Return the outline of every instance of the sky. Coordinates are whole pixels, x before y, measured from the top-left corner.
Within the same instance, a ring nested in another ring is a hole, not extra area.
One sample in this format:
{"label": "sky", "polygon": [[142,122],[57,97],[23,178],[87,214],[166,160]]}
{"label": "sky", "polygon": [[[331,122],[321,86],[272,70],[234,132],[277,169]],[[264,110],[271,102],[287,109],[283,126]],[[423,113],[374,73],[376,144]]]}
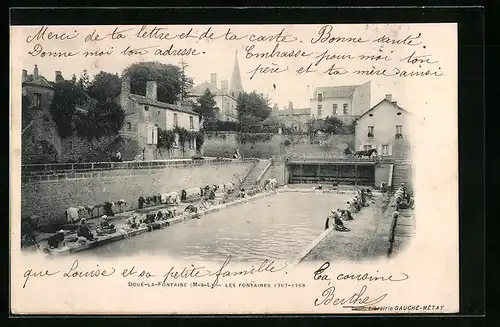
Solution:
{"label": "sky", "polygon": [[[15,44],[12,49],[14,61],[12,66],[21,67],[31,73],[35,64],[46,78],[53,81],[56,70],[60,70],[65,78],[70,78],[74,74],[79,76],[84,68],[91,76],[101,71],[121,73],[125,67],[135,62],[155,60],[168,64],[179,64],[182,59],[188,63],[187,74],[193,78],[195,85],[210,80],[210,73],[216,73],[218,82],[231,79],[236,50],[244,90],[267,94],[281,110],[292,101],[295,108],[308,108],[314,87],[325,86],[358,85],[371,80],[371,105],[375,105],[388,93],[403,107],[412,112],[418,112],[420,108],[443,105],[442,99],[436,102],[436,95],[442,88],[457,88],[457,40],[455,24],[383,24],[375,25],[357,24],[353,25],[238,25],[189,26],[173,25],[123,26],[49,26],[42,38],[36,39],[36,33],[41,30],[42,26],[13,27],[11,33]],[[438,76],[415,77],[359,76],[353,72],[357,70],[370,70],[374,68],[394,72],[395,67],[401,70],[436,71],[444,75]],[[272,51],[277,46],[279,51],[306,53],[310,55],[290,58],[254,58],[256,54]],[[200,55],[168,56],[154,55],[156,49],[166,50],[171,46],[175,49],[195,49]],[[217,39],[181,38],[177,36],[192,29],[189,36],[199,36],[209,28],[214,37],[221,36]],[[279,73],[258,73],[250,79],[252,72],[259,66],[289,70]],[[130,49],[139,48],[148,48],[149,54],[132,56],[119,53],[126,48]],[[388,37],[392,40],[413,41],[413,45],[372,42],[382,36]],[[147,34],[156,27],[160,33],[170,33],[171,40],[149,38]],[[314,67],[324,52],[331,56],[350,55],[356,59],[323,60]],[[83,57],[83,51],[113,51],[113,55],[98,57]],[[54,58],[47,54],[42,57],[42,52],[69,52],[80,52],[72,57]],[[386,56],[391,60],[364,61],[359,59],[359,55],[375,55]],[[327,42],[332,37],[358,38],[367,42]],[[332,64],[348,73],[341,75],[329,75],[325,72]],[[315,72],[296,74],[300,67],[306,67],[312,63]],[[403,59],[415,52],[412,61],[417,56],[423,60],[413,65]],[[97,41],[84,41],[94,31],[103,40]],[[61,32],[71,36],[78,32],[78,37],[69,40],[56,40],[63,37]],[[456,105],[456,96],[449,99],[449,105]],[[275,38],[282,30],[286,40]],[[237,36],[241,40],[225,40],[232,35]],[[111,33],[116,29],[115,35],[116,39],[111,40]],[[257,41],[259,35],[268,40]],[[144,37],[137,36],[141,29]]]}

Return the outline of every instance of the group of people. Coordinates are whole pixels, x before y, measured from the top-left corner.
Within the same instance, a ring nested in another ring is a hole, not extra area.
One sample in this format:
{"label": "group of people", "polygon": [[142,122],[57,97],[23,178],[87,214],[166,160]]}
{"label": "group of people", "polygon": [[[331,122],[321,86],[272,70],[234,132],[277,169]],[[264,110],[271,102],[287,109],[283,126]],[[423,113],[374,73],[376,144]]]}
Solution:
{"label": "group of people", "polygon": [[413,209],[414,207],[414,197],[413,193],[409,192],[405,186],[402,182],[394,194],[394,202],[393,207],[395,207],[396,211],[400,211],[402,209]]}
{"label": "group of people", "polygon": [[[157,211],[159,212],[147,214],[144,219],[138,219],[138,215],[134,215],[127,220],[127,226],[131,229],[135,229],[140,228],[147,227],[149,231],[155,230],[161,228],[160,221],[165,221],[176,216],[177,213],[175,208],[171,208],[173,209],[161,210]],[[167,221],[167,226],[169,225]]]}
{"label": "group of people", "polygon": [[110,216],[114,216],[116,214],[127,210],[127,200],[121,199],[113,202],[106,201],[106,202],[97,204],[84,206],[70,207],[65,211],[66,221],[70,223],[78,222],[82,219],[88,219],[100,217],[104,215]]}
{"label": "group of people", "polygon": [[327,217],[325,224],[325,229],[333,228],[339,231],[347,231],[351,230],[344,225],[344,221],[348,221],[353,220],[353,213],[359,212],[363,207],[368,206],[367,198],[372,196],[371,190],[358,188],[354,197],[351,201],[347,201],[345,210],[340,208],[331,210],[331,215]]}

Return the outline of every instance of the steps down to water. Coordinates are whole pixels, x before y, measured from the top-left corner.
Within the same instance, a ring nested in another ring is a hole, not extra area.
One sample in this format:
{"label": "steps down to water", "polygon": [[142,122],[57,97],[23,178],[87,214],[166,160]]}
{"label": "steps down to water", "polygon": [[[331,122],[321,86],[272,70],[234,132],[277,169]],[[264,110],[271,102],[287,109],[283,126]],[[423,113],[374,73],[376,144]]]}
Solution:
{"label": "steps down to water", "polygon": [[241,185],[242,188],[247,189],[255,185],[258,181],[259,176],[263,173],[264,170],[268,165],[270,161],[268,160],[259,160],[252,168],[248,174],[243,181]]}
{"label": "steps down to water", "polygon": [[392,190],[394,191],[398,188],[401,183],[404,183],[407,189],[411,192],[412,190],[412,166],[409,164],[402,163],[402,164],[397,163],[395,164],[394,165],[392,185]]}

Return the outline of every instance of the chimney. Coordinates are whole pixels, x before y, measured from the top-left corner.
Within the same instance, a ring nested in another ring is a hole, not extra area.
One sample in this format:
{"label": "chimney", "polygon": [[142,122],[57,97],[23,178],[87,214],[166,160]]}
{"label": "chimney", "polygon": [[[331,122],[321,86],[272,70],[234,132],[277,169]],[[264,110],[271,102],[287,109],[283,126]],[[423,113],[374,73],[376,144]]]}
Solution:
{"label": "chimney", "polygon": [[22,71],[22,82],[26,82],[27,80],[27,71],[28,70],[24,69]]}
{"label": "chimney", "polygon": [[385,97],[385,99],[389,101],[390,102],[392,102],[392,94],[386,94]]}
{"label": "chimney", "polygon": [[293,103],[290,101],[288,105],[288,109],[291,110],[293,110]]}
{"label": "chimney", "polygon": [[55,82],[58,82],[64,80],[64,78],[62,76],[62,72],[60,71],[55,71]]}
{"label": "chimney", "polygon": [[34,71],[33,78],[34,80],[38,80],[39,78],[39,71],[37,65],[34,66]]}
{"label": "chimney", "polygon": [[128,107],[129,101],[129,95],[131,94],[130,89],[130,77],[126,76],[123,76],[122,79],[121,84],[120,103],[120,104],[126,113],[128,109],[129,111],[129,105]]}
{"label": "chimney", "polygon": [[157,100],[157,83],[154,81],[147,81],[146,90],[146,97],[150,99]]}
{"label": "chimney", "polygon": [[217,86],[217,75],[216,73],[212,73],[210,74],[211,80],[211,84],[215,86]]}
{"label": "chimney", "polygon": [[221,89],[224,93],[228,93],[228,82],[229,84],[228,80],[222,80],[221,83]]}

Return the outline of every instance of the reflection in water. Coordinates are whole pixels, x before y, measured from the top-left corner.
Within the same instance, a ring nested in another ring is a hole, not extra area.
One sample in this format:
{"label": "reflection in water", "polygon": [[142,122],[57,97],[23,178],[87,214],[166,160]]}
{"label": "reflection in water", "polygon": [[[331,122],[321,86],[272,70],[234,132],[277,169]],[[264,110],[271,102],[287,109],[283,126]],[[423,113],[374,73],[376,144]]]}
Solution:
{"label": "reflection in water", "polygon": [[266,259],[293,260],[299,255],[301,250],[305,247],[323,232],[325,219],[331,208],[343,208],[345,203],[353,195],[328,194],[314,193],[310,194],[298,193],[282,193],[268,197],[232,207],[204,216],[199,219],[192,219],[161,230],[143,234],[87,251],[83,251],[79,255],[107,257],[116,257],[143,254],[162,255],[166,254],[176,259],[195,262],[204,261],[223,261],[230,253],[233,261],[261,260]]}

